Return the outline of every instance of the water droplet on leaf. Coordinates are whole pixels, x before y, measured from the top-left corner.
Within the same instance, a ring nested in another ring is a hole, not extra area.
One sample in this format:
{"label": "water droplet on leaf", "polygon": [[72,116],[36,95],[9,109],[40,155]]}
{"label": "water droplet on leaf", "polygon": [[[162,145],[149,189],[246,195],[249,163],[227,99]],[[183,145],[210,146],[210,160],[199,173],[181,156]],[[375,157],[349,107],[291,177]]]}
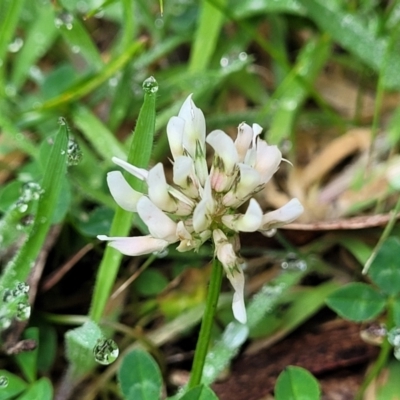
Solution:
{"label": "water droplet on leaf", "polygon": [[144,91],[149,94],[153,93],[153,94],[157,92],[158,90],[158,84],[154,77],[152,76],[151,76],[144,81],[142,86]]}
{"label": "water droplet on leaf", "polygon": [[93,350],[94,357],[96,362],[103,365],[108,365],[115,361],[119,354],[119,350],[117,344],[111,339],[107,339],[103,338],[98,340]]}

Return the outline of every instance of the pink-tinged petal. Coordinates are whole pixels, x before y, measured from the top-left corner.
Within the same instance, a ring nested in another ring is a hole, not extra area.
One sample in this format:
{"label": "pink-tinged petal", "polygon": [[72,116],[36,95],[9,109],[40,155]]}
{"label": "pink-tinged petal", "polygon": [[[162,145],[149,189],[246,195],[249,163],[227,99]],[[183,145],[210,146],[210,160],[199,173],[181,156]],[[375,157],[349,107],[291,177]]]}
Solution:
{"label": "pink-tinged petal", "polygon": [[234,144],[235,144],[236,149],[238,154],[238,161],[241,162],[245,159],[246,154],[252,142],[253,138],[253,131],[251,127],[245,123],[241,123],[238,127],[238,134]]}
{"label": "pink-tinged petal", "polygon": [[298,198],[294,198],[283,206],[276,210],[265,214],[262,218],[261,226],[259,230],[262,233],[267,232],[272,229],[280,227],[292,222],[296,219],[303,213],[304,209]]}
{"label": "pink-tinged petal", "polygon": [[238,165],[239,169],[239,173],[237,177],[238,182],[229,192],[225,194],[222,201],[225,206],[232,207],[236,207],[240,206],[244,202],[258,190],[260,189],[261,179],[259,172],[253,168],[246,164],[240,163]]}
{"label": "pink-tinged petal", "polygon": [[282,155],[279,149],[275,146],[270,146],[263,140],[259,139],[257,143],[256,160],[254,167],[260,174],[263,185],[268,182],[277,170],[280,164],[282,159]]}
{"label": "pink-tinged petal", "polygon": [[137,211],[139,215],[143,221],[147,226],[151,235],[156,238],[165,240],[172,244],[178,240],[176,233],[177,224],[173,221],[161,210],[147,197],[143,196],[137,203]]}
{"label": "pink-tinged petal", "polygon": [[175,212],[177,208],[177,205],[173,198],[170,195],[168,190],[169,186],[166,181],[164,170],[162,163],[159,163],[149,170],[147,182],[148,186],[148,194],[150,199],[156,206],[165,211],[170,212]]}
{"label": "pink-tinged petal", "polygon": [[116,157],[112,157],[112,161],[119,166],[124,169],[131,174],[141,180],[146,180],[148,175],[148,171],[142,168],[137,168],[139,167],[134,166],[123,160]]}
{"label": "pink-tinged petal", "polygon": [[185,124],[183,138],[183,146],[194,159],[196,155],[196,146],[199,145],[205,155],[205,137],[206,127],[204,115],[200,109],[196,107],[192,99],[192,95],[189,95],[183,104],[177,116],[185,120]]}
{"label": "pink-tinged petal", "polygon": [[104,241],[110,241],[109,246],[113,247],[119,251],[123,254],[130,256],[136,256],[162,251],[169,245],[168,241],[160,239],[155,238],[150,236],[128,237],[110,237],[103,235],[99,235],[97,238]]}
{"label": "pink-tinged petal", "polygon": [[114,199],[119,206],[127,211],[136,212],[137,203],[143,194],[133,189],[128,183],[120,171],[112,171],[107,174],[107,183],[111,194]]}
{"label": "pink-tinged petal", "polygon": [[173,116],[169,121],[167,125],[167,132],[168,140],[172,156],[175,159],[183,154],[183,137],[185,124],[185,120],[179,117]]}
{"label": "pink-tinged petal", "polygon": [[226,215],[222,217],[222,223],[231,229],[237,232],[239,231],[246,232],[253,232],[259,229],[263,216],[261,208],[255,199],[250,199],[249,205],[245,214]]}

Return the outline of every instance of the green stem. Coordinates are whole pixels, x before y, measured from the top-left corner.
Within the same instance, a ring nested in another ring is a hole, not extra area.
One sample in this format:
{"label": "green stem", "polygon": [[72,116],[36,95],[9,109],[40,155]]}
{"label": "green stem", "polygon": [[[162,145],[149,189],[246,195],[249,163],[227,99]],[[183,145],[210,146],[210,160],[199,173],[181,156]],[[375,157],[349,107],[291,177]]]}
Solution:
{"label": "green stem", "polygon": [[223,273],[223,267],[218,259],[214,259],[207,297],[206,301],[206,305],[202,321],[199,335],[196,347],[188,389],[192,389],[193,387],[198,386],[201,382],[202,375],[211,335],[211,331],[219,297]]}

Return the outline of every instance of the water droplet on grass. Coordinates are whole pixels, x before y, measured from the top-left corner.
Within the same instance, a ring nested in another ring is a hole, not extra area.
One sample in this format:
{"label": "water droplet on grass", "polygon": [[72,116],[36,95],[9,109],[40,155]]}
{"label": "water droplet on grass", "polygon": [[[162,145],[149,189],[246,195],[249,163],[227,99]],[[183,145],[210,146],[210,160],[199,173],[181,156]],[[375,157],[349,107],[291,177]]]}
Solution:
{"label": "water droplet on grass", "polygon": [[107,339],[103,338],[98,340],[93,350],[94,357],[96,362],[103,365],[108,365],[115,361],[119,354],[119,350],[117,344],[111,339]]}
{"label": "water droplet on grass", "polygon": [[25,300],[27,301],[21,301],[17,306],[16,319],[20,321],[24,321],[28,319],[29,319],[31,312],[31,308],[28,302],[28,299]]}
{"label": "water droplet on grass", "polygon": [[400,327],[395,327],[388,332],[387,338],[389,342],[392,346],[400,348]]}
{"label": "water droplet on grass", "polygon": [[293,253],[289,253],[286,257],[286,258],[281,264],[281,268],[285,270],[296,271],[294,270],[305,271],[307,268],[307,264],[304,260],[297,258],[297,255]]}
{"label": "water droplet on grass", "polygon": [[8,385],[8,378],[5,376],[0,376],[0,389],[2,388],[6,388]]}
{"label": "water droplet on grass", "polygon": [[153,76],[151,76],[144,81],[142,86],[144,91],[147,93],[151,93],[153,94],[157,92],[159,87],[157,82]]}
{"label": "water droplet on grass", "polygon": [[67,165],[69,166],[73,166],[78,165],[82,158],[82,152],[80,148],[78,143],[72,138],[70,138],[68,142],[67,155]]}
{"label": "water droplet on grass", "polygon": [[14,41],[9,44],[8,47],[9,52],[14,53],[18,52],[22,47],[24,43],[23,39],[18,37],[14,39]]}

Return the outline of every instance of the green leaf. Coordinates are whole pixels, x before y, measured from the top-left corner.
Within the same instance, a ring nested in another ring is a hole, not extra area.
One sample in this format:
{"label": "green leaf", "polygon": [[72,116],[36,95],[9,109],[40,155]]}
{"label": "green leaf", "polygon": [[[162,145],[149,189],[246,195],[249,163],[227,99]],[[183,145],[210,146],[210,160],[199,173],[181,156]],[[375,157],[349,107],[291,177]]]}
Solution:
{"label": "green leaf", "polygon": [[376,256],[369,269],[368,274],[373,281],[386,293],[392,295],[396,295],[400,293],[400,261],[397,257],[400,252],[400,240],[395,237],[389,237],[383,244],[377,253]]}
{"label": "green leaf", "polygon": [[188,391],[181,399],[182,400],[218,400],[218,398],[216,395],[208,386],[200,385]]}
{"label": "green leaf", "polygon": [[5,370],[0,370],[0,377],[5,377],[8,382],[7,386],[0,388],[0,400],[7,400],[13,398],[22,392],[26,389],[28,385],[22,379],[15,375]]}
{"label": "green leaf", "polygon": [[140,349],[136,349],[126,355],[123,359],[118,374],[118,378],[122,392],[127,400],[156,400],[161,398],[162,379],[160,370],[157,364],[148,353]]}
{"label": "green leaf", "polygon": [[375,317],[382,312],[386,305],[385,297],[370,286],[364,283],[351,283],[339,289],[329,296],[326,301],[329,307],[339,314],[342,317],[357,322],[369,320]]}
{"label": "green leaf", "polygon": [[65,334],[66,356],[70,364],[71,371],[74,378],[80,378],[94,368],[95,360],[93,350],[98,340],[103,337],[102,331],[96,323],[92,321],[88,321],[80,327],[69,331]]}
{"label": "green leaf", "polygon": [[137,293],[146,296],[153,296],[158,294],[168,285],[168,281],[165,276],[158,271],[153,269],[149,269],[142,272],[139,277],[135,280],[134,285]]}
{"label": "green leaf", "polygon": [[[198,27],[196,31],[192,47],[191,56],[189,63],[189,71],[202,71],[206,69],[209,63],[217,44],[219,38],[224,16],[219,9],[207,1],[203,0],[201,3],[201,10]],[[226,3],[226,0],[214,0],[219,6],[224,7]]]}
{"label": "green leaf", "polygon": [[313,376],[313,375],[306,370],[302,368],[294,366],[288,366],[278,377],[275,388],[275,400],[319,400],[321,395],[319,386],[317,381]]}
{"label": "green leaf", "polygon": [[46,400],[53,400],[53,388],[51,383],[48,378],[41,378],[41,379],[33,383],[24,394],[17,398],[17,400],[31,400],[35,399]]}
{"label": "green leaf", "polygon": [[[28,382],[32,383],[36,380],[37,376],[38,347],[30,352],[22,352],[16,355],[15,359],[20,368],[24,374]],[[34,339],[38,345],[39,343],[39,331],[37,327],[32,327],[25,330],[23,335],[23,339]]]}

